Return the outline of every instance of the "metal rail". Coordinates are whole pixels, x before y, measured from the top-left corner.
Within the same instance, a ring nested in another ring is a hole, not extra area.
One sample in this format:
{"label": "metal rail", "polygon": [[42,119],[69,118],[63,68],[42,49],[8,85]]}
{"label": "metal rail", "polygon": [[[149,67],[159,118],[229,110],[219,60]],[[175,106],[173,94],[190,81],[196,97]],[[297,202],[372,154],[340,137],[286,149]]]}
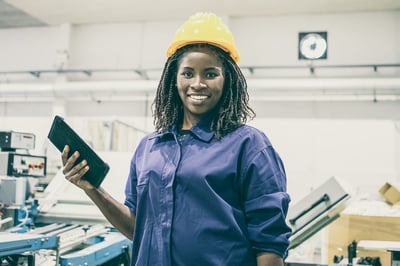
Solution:
{"label": "metal rail", "polygon": [[[163,69],[156,68],[142,69],[129,68],[127,69],[57,69],[27,70],[5,71],[0,71],[0,75],[10,75],[29,74],[37,78],[40,78],[42,74],[75,74],[80,73],[86,76],[91,76],[95,73],[134,73],[144,80],[150,79],[148,75],[149,72],[159,72]],[[400,63],[376,64],[340,64],[336,65],[314,64],[314,61],[310,61],[310,63],[306,65],[283,65],[261,66],[241,66],[241,70],[246,70],[252,75],[258,70],[270,70],[293,69],[309,69],[310,74],[314,74],[317,69],[344,69],[369,68],[373,69],[374,72],[376,72],[381,68],[400,68]]]}

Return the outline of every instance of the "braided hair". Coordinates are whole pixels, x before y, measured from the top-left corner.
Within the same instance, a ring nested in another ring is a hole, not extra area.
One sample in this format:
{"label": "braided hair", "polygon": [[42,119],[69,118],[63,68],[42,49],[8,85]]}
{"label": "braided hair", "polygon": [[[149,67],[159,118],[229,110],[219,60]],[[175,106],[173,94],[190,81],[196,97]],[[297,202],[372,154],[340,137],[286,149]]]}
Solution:
{"label": "braided hair", "polygon": [[219,102],[213,111],[214,116],[211,121],[211,128],[217,138],[221,138],[235,129],[246,123],[248,119],[252,119],[256,116],[249,104],[249,98],[246,80],[241,70],[227,52],[215,46],[204,43],[188,44],[181,48],[166,61],[159,84],[157,89],[156,96],[152,105],[154,121],[156,131],[164,131],[174,125],[179,128],[183,122],[183,104],[179,96],[176,84],[178,65],[184,53],[193,48],[198,47],[207,47],[216,53],[223,65],[224,77],[224,86],[222,95]]}

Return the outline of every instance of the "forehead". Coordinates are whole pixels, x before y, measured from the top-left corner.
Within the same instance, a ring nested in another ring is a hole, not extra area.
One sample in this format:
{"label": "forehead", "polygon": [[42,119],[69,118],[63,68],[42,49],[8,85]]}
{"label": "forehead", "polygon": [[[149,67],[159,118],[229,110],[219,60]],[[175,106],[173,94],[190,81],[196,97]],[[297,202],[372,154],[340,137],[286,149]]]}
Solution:
{"label": "forehead", "polygon": [[217,52],[207,47],[192,47],[185,51],[182,55],[182,56],[179,61],[179,65],[184,64],[199,64],[199,63],[203,64],[212,65],[216,66],[221,67],[222,65],[221,57],[219,56]]}

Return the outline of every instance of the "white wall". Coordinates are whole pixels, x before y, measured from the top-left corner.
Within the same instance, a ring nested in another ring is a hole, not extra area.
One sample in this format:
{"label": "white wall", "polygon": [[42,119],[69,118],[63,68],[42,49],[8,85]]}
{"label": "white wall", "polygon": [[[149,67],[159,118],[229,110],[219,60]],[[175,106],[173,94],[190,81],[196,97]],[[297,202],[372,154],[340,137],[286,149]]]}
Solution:
{"label": "white wall", "polygon": [[231,25],[235,34],[238,46],[241,52],[243,65],[291,65],[304,63],[297,60],[297,44],[298,32],[306,31],[328,31],[328,59],[321,63],[334,64],[366,64],[389,63],[398,63],[400,58],[400,35],[399,31],[400,21],[400,12],[377,12],[375,13],[361,13],[314,15],[260,18],[251,18],[231,20]]}
{"label": "white wall", "polygon": [[288,189],[291,194],[293,201],[297,201],[330,177],[334,176],[345,185],[350,185],[351,192],[376,192],[387,181],[400,180],[400,174],[397,167],[400,160],[398,152],[398,142],[400,138],[400,131],[394,122],[389,120],[348,120],[338,119],[334,120],[324,119],[259,119],[252,122],[255,126],[264,130],[283,159],[286,166],[288,181]]}
{"label": "white wall", "polygon": [[[361,64],[398,63],[400,58],[400,32],[400,12],[372,12],[370,13],[361,13],[276,17],[230,18],[229,25],[234,35],[241,57],[241,65],[246,66],[307,65],[307,62],[297,60],[298,31],[328,31],[328,60],[317,62],[321,64]],[[165,53],[175,31],[182,21],[167,21],[161,22],[126,23],[112,24],[82,25],[73,25],[69,28],[65,26],[15,29],[0,29],[0,71],[53,69],[60,49],[68,48],[69,58],[68,66],[73,69],[92,68],[122,69],[139,67],[146,68],[162,68],[165,60]]]}
{"label": "white wall", "polygon": [[[289,191],[295,201],[310,191],[315,185],[332,176],[344,179],[359,189],[369,189],[374,192],[387,180],[400,180],[400,140],[399,134],[400,108],[399,98],[386,101],[373,102],[373,97],[366,100],[339,100],[317,101],[310,99],[292,101],[283,97],[280,101],[258,98],[250,88],[252,103],[258,115],[252,124],[264,130],[284,159],[288,175]],[[162,69],[165,59],[165,52],[173,34],[182,21],[166,21],[164,22],[107,24],[91,25],[61,25],[57,27],[10,29],[0,30],[0,72],[35,70],[52,70],[62,67],[73,69]],[[279,17],[230,18],[229,24],[241,53],[241,66],[287,66],[306,65],[310,63],[297,60],[298,31],[328,31],[328,60],[316,63],[323,65],[400,63],[400,12],[376,12],[369,13]],[[10,101],[0,89],[0,130],[12,130],[37,134],[37,148],[32,153],[47,155],[52,166],[60,162],[58,156],[46,139],[47,133],[54,114],[61,113],[89,140],[97,145],[98,149],[108,149],[109,130],[105,127],[101,134],[102,123],[117,119],[147,131],[152,131],[151,105],[152,95],[142,95],[142,98],[116,101],[98,101],[95,94],[88,100],[75,100],[57,96],[56,91],[52,97],[57,101],[43,100],[34,100],[29,96]],[[14,83],[37,84],[51,84],[71,80],[75,81],[140,79],[134,72],[108,74],[95,72],[91,77],[81,73],[65,76],[53,74],[42,74],[39,79],[30,75],[0,74],[0,86]],[[394,76],[399,77],[399,69],[394,69],[389,75],[383,70],[364,69],[356,73],[351,69],[337,69],[335,75],[360,75],[368,77]],[[277,72],[272,70],[262,73],[268,77],[280,76],[287,77],[298,75],[298,71],[284,69]],[[134,146],[137,140],[131,141],[126,139],[117,145]],[[150,72],[150,78],[158,80],[159,71]],[[129,131],[124,134],[132,138],[142,137]],[[300,75],[309,77],[308,70],[301,70]],[[317,70],[316,76],[328,74]]]}

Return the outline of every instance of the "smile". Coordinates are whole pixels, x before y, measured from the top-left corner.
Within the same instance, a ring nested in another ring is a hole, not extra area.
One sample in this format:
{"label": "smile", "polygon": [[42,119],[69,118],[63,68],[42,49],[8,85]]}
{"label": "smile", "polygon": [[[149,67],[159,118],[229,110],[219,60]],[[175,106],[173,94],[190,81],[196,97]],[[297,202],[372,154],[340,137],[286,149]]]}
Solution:
{"label": "smile", "polygon": [[196,100],[204,100],[208,98],[210,96],[204,95],[188,95],[189,98]]}

